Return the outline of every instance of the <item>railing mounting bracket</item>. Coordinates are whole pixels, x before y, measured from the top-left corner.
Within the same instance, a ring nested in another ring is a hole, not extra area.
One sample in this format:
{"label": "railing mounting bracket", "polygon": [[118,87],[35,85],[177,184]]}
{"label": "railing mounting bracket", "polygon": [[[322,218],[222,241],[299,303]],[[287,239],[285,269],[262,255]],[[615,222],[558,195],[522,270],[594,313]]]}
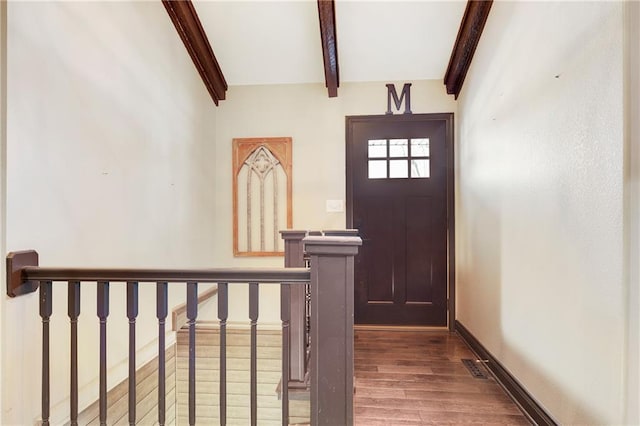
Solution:
{"label": "railing mounting bracket", "polygon": [[6,263],[6,271],[7,275],[6,279],[7,283],[7,295],[10,297],[14,297],[34,292],[39,288],[39,281],[29,281],[23,278],[23,268],[29,266],[39,266],[39,262],[38,253],[33,250],[26,250],[24,251],[11,252],[7,254]]}

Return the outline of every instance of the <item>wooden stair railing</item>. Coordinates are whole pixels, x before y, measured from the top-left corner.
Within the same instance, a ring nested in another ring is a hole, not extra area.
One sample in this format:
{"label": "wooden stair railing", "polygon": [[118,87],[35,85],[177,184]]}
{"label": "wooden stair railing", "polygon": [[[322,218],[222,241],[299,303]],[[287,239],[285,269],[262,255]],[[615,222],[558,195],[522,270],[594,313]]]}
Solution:
{"label": "wooden stair railing", "polygon": [[[136,321],[138,314],[138,285],[156,285],[156,314],[158,321],[158,424],[165,425],[165,325],[168,312],[168,285],[186,285],[186,312],[189,335],[188,381],[189,385],[189,425],[196,424],[195,327],[198,308],[198,283],[217,283],[220,336],[220,389],[219,396],[220,424],[226,424],[226,324],[228,316],[228,285],[249,285],[249,313],[251,340],[250,391],[251,426],[257,425],[256,386],[257,330],[259,287],[263,284],[281,285],[282,354],[282,383],[289,383],[290,359],[290,290],[309,283],[313,305],[311,324],[312,335],[311,360],[311,425],[353,425],[353,265],[361,240],[356,237],[306,237],[302,242],[311,258],[311,268],[249,269],[153,269],[58,268],[38,266],[38,254],[34,251],[11,252],[7,257],[7,294],[12,297],[40,290],[40,315],[42,319],[42,425],[50,424],[50,339],[49,322],[53,313],[52,286],[67,282],[71,340],[70,361],[71,368],[69,416],[71,426],[78,425],[78,324],[82,283],[97,282],[97,314],[100,326],[99,419],[101,425],[107,425],[107,342],[106,335],[109,312],[109,288],[111,284],[126,286],[127,316],[129,320],[129,424],[136,424],[135,351]],[[288,425],[288,386],[282,386],[282,425]]]}
{"label": "wooden stair railing", "polygon": [[[290,306],[291,317],[290,332],[290,364],[289,389],[296,391],[309,388],[310,325],[310,286],[299,286],[291,289]],[[358,237],[358,229],[309,231],[303,230],[283,230],[279,232],[284,241],[285,251],[284,267],[309,267],[310,256],[305,250],[303,241],[307,235],[314,236],[341,237]]]}
{"label": "wooden stair railing", "polygon": [[[151,423],[150,416],[145,414],[157,409],[157,400],[150,410],[145,411],[149,404],[147,393],[155,391],[157,386],[158,363],[157,356],[136,370],[136,414],[142,424]],[[122,402],[122,395],[126,396],[128,384],[126,379],[112,387],[107,393],[107,412],[112,424],[117,424],[121,418],[127,417],[127,407]],[[176,395],[175,376],[176,370],[175,357],[176,347],[174,343],[166,349],[165,359],[167,363],[165,375],[166,379],[166,396]],[[176,332],[189,322],[186,315],[187,309],[187,303],[181,303],[173,308],[171,313],[172,321],[172,331]],[[95,421],[99,421],[99,409],[101,401],[97,400],[79,413],[78,418],[78,424],[95,424]],[[217,292],[217,286],[203,290],[198,296],[198,313],[213,303],[213,299]],[[166,424],[172,424],[171,418],[176,416],[175,397],[173,403],[168,398],[165,406],[166,416]],[[151,381],[156,384],[150,386]],[[169,380],[172,376],[174,380]]]}

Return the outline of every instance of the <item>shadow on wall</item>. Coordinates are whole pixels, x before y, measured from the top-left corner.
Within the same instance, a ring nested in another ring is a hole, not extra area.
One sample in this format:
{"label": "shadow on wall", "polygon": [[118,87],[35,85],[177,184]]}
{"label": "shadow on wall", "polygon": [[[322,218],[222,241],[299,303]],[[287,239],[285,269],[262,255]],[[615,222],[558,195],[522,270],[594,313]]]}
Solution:
{"label": "shadow on wall", "polygon": [[[570,396],[571,392],[547,374],[527,353],[520,350],[516,344],[512,345],[504,328],[505,321],[510,321],[502,316],[503,288],[502,276],[503,266],[501,212],[493,208],[496,204],[476,195],[466,195],[473,198],[470,204],[475,206],[473,212],[460,212],[469,215],[466,219],[467,226],[465,238],[458,246],[461,256],[460,260],[463,267],[458,270],[458,285],[459,303],[458,311],[462,322],[503,365],[509,371],[528,371],[526,389],[555,389],[554,393],[559,397],[558,405],[562,407],[574,407],[572,412],[561,413],[563,418],[571,418],[573,424],[597,425],[606,423],[580,401]],[[523,385],[524,379],[512,374]],[[535,400],[545,395],[532,395]],[[530,309],[539,309],[532,305]]]}
{"label": "shadow on wall", "polygon": [[[531,372],[531,375],[536,383],[536,387],[551,389],[555,389],[555,398],[561,400],[557,403],[563,407],[574,407],[572,412],[563,413],[563,417],[572,419],[570,424],[577,425],[601,425],[610,424],[590,410],[580,401],[571,397],[569,391],[563,387],[549,375],[545,375],[530,359],[525,353],[514,348],[506,340],[503,344],[503,349],[504,353],[508,353],[514,361],[509,364],[513,365],[517,365],[520,370]],[[538,400],[538,395],[530,395],[536,400],[540,406],[545,407]],[[512,374],[519,382],[518,377]],[[558,416],[552,415],[555,420]],[[589,374],[586,370],[584,374]],[[580,409],[575,409],[575,407],[580,407]]]}
{"label": "shadow on wall", "polygon": [[[478,193],[467,192],[466,200],[461,200],[463,204],[474,206],[473,211],[465,210],[460,212],[462,216],[468,216],[458,223],[466,223],[463,233],[463,241],[457,246],[464,256],[458,256],[458,264],[462,266],[457,272],[458,300],[458,315],[462,323],[468,328],[479,338],[483,336],[497,336],[502,335],[502,329],[501,318],[499,314],[501,305],[501,245],[500,212],[491,209],[491,203]],[[500,340],[490,341],[485,340],[481,342],[489,348],[496,348],[500,344]],[[499,330],[498,335],[493,331]]]}

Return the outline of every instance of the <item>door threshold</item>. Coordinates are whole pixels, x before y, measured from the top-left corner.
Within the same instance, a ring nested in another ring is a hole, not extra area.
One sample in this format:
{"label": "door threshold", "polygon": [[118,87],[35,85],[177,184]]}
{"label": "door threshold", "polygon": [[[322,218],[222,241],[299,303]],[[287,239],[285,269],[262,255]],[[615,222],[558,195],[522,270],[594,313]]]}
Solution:
{"label": "door threshold", "polygon": [[379,331],[449,331],[448,326],[418,326],[396,325],[377,325],[373,324],[371,325],[354,325],[354,330]]}

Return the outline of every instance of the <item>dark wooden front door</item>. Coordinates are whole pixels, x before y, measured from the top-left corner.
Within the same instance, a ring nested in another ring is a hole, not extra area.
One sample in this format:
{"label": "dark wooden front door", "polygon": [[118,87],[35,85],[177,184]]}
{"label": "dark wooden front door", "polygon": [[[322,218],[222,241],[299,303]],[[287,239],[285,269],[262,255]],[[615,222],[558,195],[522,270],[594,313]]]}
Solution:
{"label": "dark wooden front door", "polygon": [[441,326],[447,326],[449,269],[448,242],[451,235],[448,231],[449,216],[453,210],[452,146],[453,136],[453,114],[417,114],[356,117],[347,117],[347,225],[358,229],[364,245],[356,259],[355,276],[355,324],[375,324]]}

